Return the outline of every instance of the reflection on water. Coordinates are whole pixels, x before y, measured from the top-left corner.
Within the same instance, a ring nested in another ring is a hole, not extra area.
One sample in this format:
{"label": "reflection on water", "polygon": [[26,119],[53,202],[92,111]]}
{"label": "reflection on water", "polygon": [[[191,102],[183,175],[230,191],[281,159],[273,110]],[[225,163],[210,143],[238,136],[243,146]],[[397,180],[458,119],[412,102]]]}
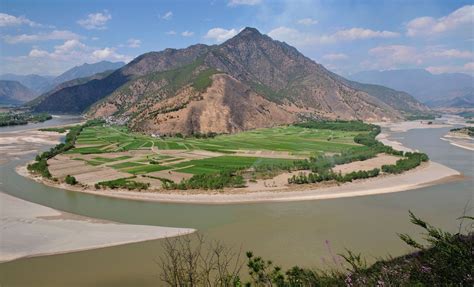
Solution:
{"label": "reflection on water", "polygon": [[[397,233],[405,232],[414,233],[419,231],[408,222],[408,209],[435,225],[453,230],[457,228],[455,218],[461,215],[467,202],[473,199],[473,153],[453,146],[438,139],[450,129],[437,129],[415,130],[393,136],[410,147],[426,151],[432,159],[461,171],[469,177],[464,180],[405,192],[372,196],[303,202],[239,204],[231,205],[196,205],[129,201],[64,191],[44,186],[20,177],[13,172],[14,167],[26,159],[0,167],[1,189],[18,197],[69,212],[128,223],[198,228],[207,238],[221,240],[230,245],[252,251],[285,266],[296,264],[308,266],[320,266],[322,257],[330,256],[324,241],[328,240],[336,254],[347,248],[364,253],[369,260],[390,254],[397,255],[409,250],[397,237]],[[160,254],[160,240],[62,255],[25,259],[0,265],[0,282],[8,285],[35,285],[62,286],[66,285],[117,286],[158,286],[158,267],[154,261]]]}

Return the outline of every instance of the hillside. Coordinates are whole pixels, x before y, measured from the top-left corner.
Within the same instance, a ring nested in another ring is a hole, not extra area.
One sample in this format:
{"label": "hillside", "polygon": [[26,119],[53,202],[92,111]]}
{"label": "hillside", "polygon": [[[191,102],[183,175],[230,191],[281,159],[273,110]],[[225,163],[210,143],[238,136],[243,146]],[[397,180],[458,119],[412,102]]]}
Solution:
{"label": "hillside", "polygon": [[63,89],[83,84],[93,80],[99,80],[104,78],[110,75],[113,71],[114,70],[110,70],[104,72],[98,73],[91,76],[80,78],[78,78],[64,82],[60,84],[59,84],[47,92],[35,98],[26,104],[26,106],[32,107],[37,105],[43,101],[44,99],[57,92]]}
{"label": "hillside", "polygon": [[460,73],[432,74],[426,70],[416,69],[409,69],[405,70],[369,71],[360,72],[350,76],[351,79],[359,82],[372,84],[381,85],[397,90],[404,91],[414,96],[417,100],[435,107],[458,97],[460,98],[474,93],[474,78],[469,75]]}
{"label": "hillside", "polygon": [[132,129],[149,132],[178,133],[235,132],[248,129],[295,122],[302,118],[382,120],[402,118],[405,111],[418,112],[428,109],[410,98],[409,109],[401,104],[407,96],[392,92],[385,94],[383,89],[364,89],[330,72],[285,43],[274,40],[253,28],[246,28],[233,38],[219,45],[209,46],[200,44],[177,50],[171,49],[143,54],[105,78],[62,89],[48,96],[33,108],[37,111],[47,111],[69,113],[86,113],[91,117],[110,117],[121,122],[127,122]]}
{"label": "hillside", "polygon": [[467,94],[464,96],[456,97],[451,99],[443,100],[437,100],[428,102],[427,104],[433,107],[454,108],[465,108],[470,109],[474,108],[474,93],[469,93],[471,94]]}
{"label": "hillside", "polygon": [[15,81],[0,80],[0,104],[5,105],[16,105],[21,104],[30,100],[34,98],[35,96],[34,92],[33,92],[19,82]]}
{"label": "hillside", "polygon": [[5,74],[0,75],[0,80],[17,81],[37,95],[38,95],[46,91],[50,87],[53,80],[55,76],[45,76],[33,74],[27,75]]}
{"label": "hillside", "polygon": [[84,78],[89,77],[95,74],[101,73],[106,71],[115,70],[120,68],[126,64],[123,62],[116,62],[102,61],[95,63],[91,64],[85,63],[82,65],[73,67],[55,78],[52,83],[53,86],[55,86],[65,82],[80,78]]}

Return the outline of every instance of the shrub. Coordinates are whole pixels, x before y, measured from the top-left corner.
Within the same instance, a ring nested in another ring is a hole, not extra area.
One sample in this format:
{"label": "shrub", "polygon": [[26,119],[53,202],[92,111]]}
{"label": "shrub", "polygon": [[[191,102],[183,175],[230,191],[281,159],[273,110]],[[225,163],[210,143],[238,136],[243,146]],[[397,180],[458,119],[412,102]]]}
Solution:
{"label": "shrub", "polygon": [[75,177],[70,175],[67,175],[65,178],[65,182],[70,185],[76,185],[78,183]]}

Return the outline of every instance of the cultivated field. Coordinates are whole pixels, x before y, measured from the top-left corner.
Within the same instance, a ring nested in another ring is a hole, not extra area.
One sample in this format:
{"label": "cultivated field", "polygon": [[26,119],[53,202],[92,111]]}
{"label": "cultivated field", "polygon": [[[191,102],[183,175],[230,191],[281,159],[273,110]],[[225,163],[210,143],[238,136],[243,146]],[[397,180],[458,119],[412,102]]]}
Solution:
{"label": "cultivated field", "polygon": [[[368,132],[308,128],[293,126],[287,126],[255,130],[229,135],[222,135],[206,138],[186,137],[159,137],[130,132],[124,127],[101,125],[85,127],[79,135],[74,148],[48,161],[52,175],[62,180],[68,175],[74,176],[81,184],[93,185],[102,181],[110,181],[130,178],[134,181],[149,184],[152,189],[160,189],[163,181],[172,181],[177,183],[184,179],[189,179],[194,175],[216,174],[224,170],[245,170],[252,174],[247,176],[254,186],[257,179],[268,179],[280,175],[279,187],[287,183],[284,177],[285,166],[290,165],[296,160],[323,155],[333,155],[349,150],[357,150],[367,148],[354,142],[354,137],[359,134]],[[381,157],[376,160],[367,162],[366,167],[374,168],[393,163],[396,157]],[[355,170],[356,162],[346,168],[343,167],[337,170],[343,173]],[[270,168],[268,172],[254,173],[270,166],[281,167],[279,171]]]}

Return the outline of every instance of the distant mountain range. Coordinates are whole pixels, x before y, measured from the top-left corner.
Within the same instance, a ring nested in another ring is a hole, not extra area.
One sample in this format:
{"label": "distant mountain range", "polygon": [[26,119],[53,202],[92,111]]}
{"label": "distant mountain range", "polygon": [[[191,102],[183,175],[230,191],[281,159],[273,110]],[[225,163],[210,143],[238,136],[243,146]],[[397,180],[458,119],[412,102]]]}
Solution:
{"label": "distant mountain range", "polygon": [[0,80],[0,105],[17,105],[34,99],[35,95],[32,91],[20,83],[16,81]]}
{"label": "distant mountain range", "polygon": [[[32,74],[30,75],[24,75],[6,74],[0,75],[0,80],[15,81],[19,83],[23,86],[28,89],[30,94],[37,96],[55,89],[59,85],[66,82],[77,79],[90,77],[98,73],[102,73],[106,71],[115,70],[122,67],[125,63],[121,62],[116,62],[102,61],[92,64],[85,64],[71,68],[57,77],[51,76],[44,76]],[[25,102],[25,97],[21,98],[18,98],[16,102],[20,104]],[[15,99],[16,95],[10,93],[9,98]],[[0,88],[3,88],[4,83],[0,81]],[[8,90],[5,86],[4,91]],[[30,98],[26,101],[32,100]]]}
{"label": "distant mountain range", "polygon": [[433,107],[455,107],[451,105],[463,105],[463,103],[469,103],[469,99],[474,95],[474,78],[469,75],[460,73],[444,74],[434,74],[422,69],[407,69],[403,70],[371,71],[360,72],[352,75],[349,77],[355,81],[366,83],[381,85],[394,89],[407,92],[414,96],[416,99]]}
{"label": "distant mountain range", "polygon": [[179,133],[235,132],[248,129],[290,123],[306,118],[379,120],[390,119],[400,119],[409,114],[430,112],[428,108],[408,94],[384,87],[353,82],[334,74],[305,56],[292,46],[272,39],[253,28],[245,28],[236,36],[219,45],[210,46],[199,44],[183,49],[167,49],[163,51],[146,53],[102,79],[95,79],[79,85],[63,88],[49,95],[33,105],[33,110],[68,113],[86,113],[91,117],[105,117],[127,122],[132,129],[139,131],[166,133]]}

